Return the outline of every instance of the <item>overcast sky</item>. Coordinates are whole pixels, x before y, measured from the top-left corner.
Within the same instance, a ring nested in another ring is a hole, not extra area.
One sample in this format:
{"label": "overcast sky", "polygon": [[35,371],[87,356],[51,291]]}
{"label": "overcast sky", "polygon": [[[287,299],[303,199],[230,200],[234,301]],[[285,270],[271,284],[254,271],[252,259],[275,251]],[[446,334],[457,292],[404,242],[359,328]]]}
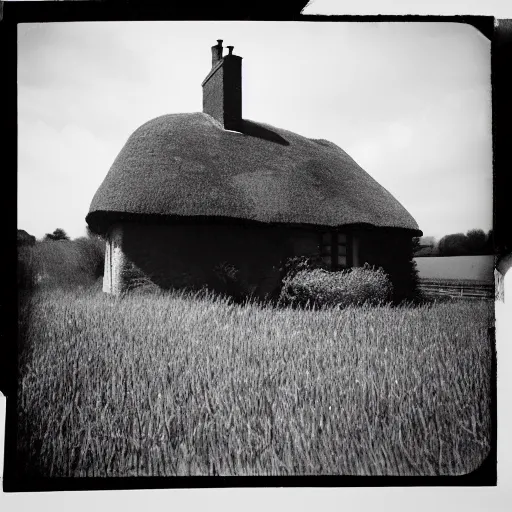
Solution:
{"label": "overcast sky", "polygon": [[39,238],[60,226],[73,237],[83,235],[90,201],[129,135],[147,120],[167,113],[200,111],[202,107],[201,83],[211,67],[211,46],[220,38],[243,58],[243,116],[315,138],[328,139],[339,145],[408,209],[426,235],[441,236],[474,228],[492,228],[492,155],[490,73],[490,42],[472,27],[461,24],[407,23],[181,22],[122,22],[118,23],[63,23],[18,25],[18,226]]}

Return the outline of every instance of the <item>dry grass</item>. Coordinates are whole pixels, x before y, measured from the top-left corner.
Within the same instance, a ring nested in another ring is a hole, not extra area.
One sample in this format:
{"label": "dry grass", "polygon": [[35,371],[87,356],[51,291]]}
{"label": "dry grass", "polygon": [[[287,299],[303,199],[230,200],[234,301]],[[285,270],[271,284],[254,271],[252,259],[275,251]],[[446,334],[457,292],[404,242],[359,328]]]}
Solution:
{"label": "dry grass", "polygon": [[234,304],[214,298],[171,294],[134,294],[120,299],[94,292],[41,291],[20,302],[20,326],[24,349],[20,355],[19,398],[19,470],[24,476],[243,475],[350,474],[355,475],[421,475],[464,474],[476,468],[488,453],[490,442],[490,414],[489,410],[491,351],[488,329],[492,316],[491,302],[435,304],[415,308],[351,307],[344,310],[306,311]]}

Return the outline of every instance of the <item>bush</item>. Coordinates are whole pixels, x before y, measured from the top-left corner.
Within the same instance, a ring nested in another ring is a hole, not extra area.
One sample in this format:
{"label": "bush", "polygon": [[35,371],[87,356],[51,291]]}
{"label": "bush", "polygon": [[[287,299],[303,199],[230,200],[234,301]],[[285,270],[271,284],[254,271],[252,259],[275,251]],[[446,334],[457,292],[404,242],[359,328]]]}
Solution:
{"label": "bush", "polygon": [[84,237],[75,240],[47,241],[36,242],[35,246],[18,248],[18,287],[22,289],[31,289],[37,286],[45,286],[67,288],[94,285],[103,274],[104,262],[105,244],[102,240]]}
{"label": "bush", "polygon": [[381,268],[376,269],[366,264],[363,266],[335,272],[330,272],[320,268],[301,270],[284,278],[279,303],[284,304],[319,307],[330,306],[345,307],[350,305],[371,304],[382,304],[390,301],[393,289],[389,278]]}
{"label": "bush", "polygon": [[24,230],[18,229],[17,232],[17,243],[18,247],[23,246],[31,246],[35,245],[36,240],[35,236],[31,235]]}
{"label": "bush", "polygon": [[133,262],[129,262],[124,267],[122,271],[123,276],[122,281],[126,284],[125,293],[153,293],[159,290],[159,287],[152,281],[151,277],[147,275],[137,266]]}
{"label": "bush", "polygon": [[96,280],[103,275],[104,271],[105,247],[105,241],[97,237],[83,237],[77,239],[72,242],[78,250],[79,256],[78,262],[82,271],[90,275],[93,275]]}
{"label": "bush", "polygon": [[232,264],[226,261],[224,261],[216,265],[213,269],[213,274],[212,289],[215,290],[219,297],[223,297],[225,299],[231,299],[237,302],[241,302],[251,295],[253,290],[247,281],[240,276],[240,270]]}
{"label": "bush", "polygon": [[318,256],[296,256],[288,259],[286,261],[279,270],[286,276],[287,280],[288,279],[294,276],[299,272],[307,270],[311,270],[318,269],[328,270],[328,268],[321,258]]}
{"label": "bush", "polygon": [[19,289],[31,289],[37,282],[37,266],[35,262],[35,252],[31,246],[18,247],[17,268],[17,285]]}
{"label": "bush", "polygon": [[437,246],[432,246],[434,247],[423,247],[418,250],[414,253],[414,257],[432,257],[439,256],[439,252]]}
{"label": "bush", "polygon": [[403,299],[414,302],[421,299],[421,294],[419,288],[419,272],[417,267],[417,263],[413,258],[409,263],[410,268],[409,281],[409,286],[406,295]]}

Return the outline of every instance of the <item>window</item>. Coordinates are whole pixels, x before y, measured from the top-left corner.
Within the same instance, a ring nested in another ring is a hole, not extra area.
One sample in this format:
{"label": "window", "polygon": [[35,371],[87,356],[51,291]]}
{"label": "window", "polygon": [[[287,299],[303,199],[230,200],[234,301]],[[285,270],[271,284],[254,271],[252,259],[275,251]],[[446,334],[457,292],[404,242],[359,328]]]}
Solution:
{"label": "window", "polygon": [[330,269],[335,270],[349,267],[351,264],[350,237],[346,234],[333,231],[331,232],[325,232],[321,234],[320,247],[320,255],[322,260]]}
{"label": "window", "polygon": [[347,237],[346,234],[339,233],[335,234],[337,240],[337,253],[335,256],[337,259],[337,268],[347,268],[348,264]]}
{"label": "window", "polygon": [[321,234],[320,255],[323,262],[330,268],[332,267],[332,234],[329,232]]}

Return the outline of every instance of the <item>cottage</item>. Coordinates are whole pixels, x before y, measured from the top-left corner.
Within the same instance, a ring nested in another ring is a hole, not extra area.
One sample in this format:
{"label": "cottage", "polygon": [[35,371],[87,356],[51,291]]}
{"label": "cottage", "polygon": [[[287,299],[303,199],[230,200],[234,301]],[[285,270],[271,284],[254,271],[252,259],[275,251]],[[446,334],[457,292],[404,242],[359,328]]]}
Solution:
{"label": "cottage", "polygon": [[242,118],[242,58],[233,54],[233,47],[224,55],[221,39],[218,44],[212,47],[212,67],[203,82],[203,112],[165,115],[149,121],[131,135],[93,198],[86,220],[91,230],[107,240],[103,291],[117,294],[131,287],[134,281],[142,277],[163,288],[204,287],[259,297],[271,296],[280,286],[282,263],[291,256],[319,256],[334,270],[367,263],[383,267],[390,274],[398,294],[410,274],[411,238],[422,234],[413,218],[393,196],[373,179],[343,150],[330,141],[310,139],[289,131]]}

